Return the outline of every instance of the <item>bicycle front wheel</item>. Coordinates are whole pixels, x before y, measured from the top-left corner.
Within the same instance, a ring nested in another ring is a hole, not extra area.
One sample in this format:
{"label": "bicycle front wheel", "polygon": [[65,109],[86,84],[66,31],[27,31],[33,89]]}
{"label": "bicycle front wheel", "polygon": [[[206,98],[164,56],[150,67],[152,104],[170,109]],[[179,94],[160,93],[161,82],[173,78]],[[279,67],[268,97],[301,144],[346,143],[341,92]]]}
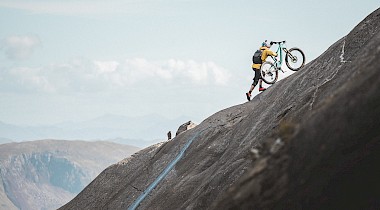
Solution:
{"label": "bicycle front wheel", "polygon": [[272,62],[267,61],[262,64],[260,69],[261,77],[264,82],[268,84],[273,84],[277,81],[278,77],[278,71]]}
{"label": "bicycle front wheel", "polygon": [[305,56],[302,50],[298,48],[292,48],[288,50],[288,53],[286,53],[285,62],[288,68],[294,71],[297,71],[303,67],[305,63]]}

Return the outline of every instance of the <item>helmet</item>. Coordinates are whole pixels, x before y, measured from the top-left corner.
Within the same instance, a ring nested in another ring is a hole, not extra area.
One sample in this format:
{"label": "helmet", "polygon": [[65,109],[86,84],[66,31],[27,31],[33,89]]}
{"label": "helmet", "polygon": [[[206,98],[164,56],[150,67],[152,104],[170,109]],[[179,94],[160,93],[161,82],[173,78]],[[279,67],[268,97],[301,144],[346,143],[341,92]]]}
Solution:
{"label": "helmet", "polygon": [[270,48],[271,46],[271,44],[267,43],[267,40],[266,40],[262,43],[262,47],[266,47]]}

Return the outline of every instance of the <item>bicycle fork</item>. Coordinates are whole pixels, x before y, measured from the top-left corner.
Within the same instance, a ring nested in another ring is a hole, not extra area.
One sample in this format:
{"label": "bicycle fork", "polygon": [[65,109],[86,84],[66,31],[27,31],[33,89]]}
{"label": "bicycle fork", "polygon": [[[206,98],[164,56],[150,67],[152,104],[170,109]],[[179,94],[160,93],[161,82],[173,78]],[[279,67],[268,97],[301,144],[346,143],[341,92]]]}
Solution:
{"label": "bicycle fork", "polygon": [[297,57],[292,55],[286,48],[283,48],[283,49],[286,54],[286,56],[287,56],[293,61],[291,62],[296,62],[297,61]]}

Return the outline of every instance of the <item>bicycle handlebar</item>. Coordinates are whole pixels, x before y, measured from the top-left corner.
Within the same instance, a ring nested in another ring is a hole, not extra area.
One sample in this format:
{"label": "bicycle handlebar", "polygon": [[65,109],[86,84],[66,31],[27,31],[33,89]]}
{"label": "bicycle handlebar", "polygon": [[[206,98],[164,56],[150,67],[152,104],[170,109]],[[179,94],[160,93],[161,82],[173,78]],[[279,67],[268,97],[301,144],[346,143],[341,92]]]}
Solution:
{"label": "bicycle handlebar", "polygon": [[272,41],[270,42],[271,46],[273,44],[279,44],[287,42],[285,40],[284,41],[276,42]]}

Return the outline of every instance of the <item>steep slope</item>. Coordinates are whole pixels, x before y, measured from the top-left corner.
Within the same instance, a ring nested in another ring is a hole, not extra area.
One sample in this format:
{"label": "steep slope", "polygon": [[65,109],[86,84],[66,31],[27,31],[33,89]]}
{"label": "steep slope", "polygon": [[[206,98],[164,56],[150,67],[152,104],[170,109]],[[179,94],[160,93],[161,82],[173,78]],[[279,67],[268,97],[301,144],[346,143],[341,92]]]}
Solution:
{"label": "steep slope", "polygon": [[[379,149],[380,135],[380,78],[380,10],[376,10],[364,20],[347,35],[338,41],[319,57],[308,64],[302,70],[275,84],[266,91],[257,96],[250,102],[223,110],[208,118],[196,127],[177,136],[171,141],[142,150],[137,154],[108,168],[101,174],[75,198],[60,209],[127,209],[143,191],[149,186],[190,139],[194,140],[183,157],[168,174],[141,203],[137,209],[205,209],[209,208],[228,209],[314,208],[327,207],[335,202],[335,207],[348,207],[357,205],[366,209],[380,204],[374,199],[379,197],[379,182],[374,179],[380,175],[376,168],[380,161],[379,154],[374,153]],[[364,182],[365,186],[355,183],[350,183],[350,179]],[[370,191],[362,193],[368,186]]]}
{"label": "steep slope", "polygon": [[19,143],[0,144],[0,205],[1,209],[9,209],[13,208],[24,209],[54,209],[69,201],[87,185],[94,178],[103,170],[108,166],[138,151],[139,148],[107,142],[62,141],[52,140],[44,140]]}
{"label": "steep slope", "polygon": [[[259,149],[261,155],[257,157],[250,168],[244,176],[230,188],[220,201],[214,203],[213,209],[343,209],[380,209],[380,171],[378,167],[380,162],[380,94],[380,11],[376,10],[362,22],[347,36],[338,42],[344,46],[339,57],[342,65],[335,69],[334,76],[324,80],[323,85],[319,87],[319,91],[327,92],[325,99],[315,103],[312,110],[301,121],[300,125],[284,125],[278,135],[283,141],[283,147],[277,152],[272,152],[274,139],[270,140]],[[327,51],[324,56],[333,56],[332,52]],[[337,83],[341,78],[345,79],[344,83]],[[321,96],[316,94],[316,98]]]}

